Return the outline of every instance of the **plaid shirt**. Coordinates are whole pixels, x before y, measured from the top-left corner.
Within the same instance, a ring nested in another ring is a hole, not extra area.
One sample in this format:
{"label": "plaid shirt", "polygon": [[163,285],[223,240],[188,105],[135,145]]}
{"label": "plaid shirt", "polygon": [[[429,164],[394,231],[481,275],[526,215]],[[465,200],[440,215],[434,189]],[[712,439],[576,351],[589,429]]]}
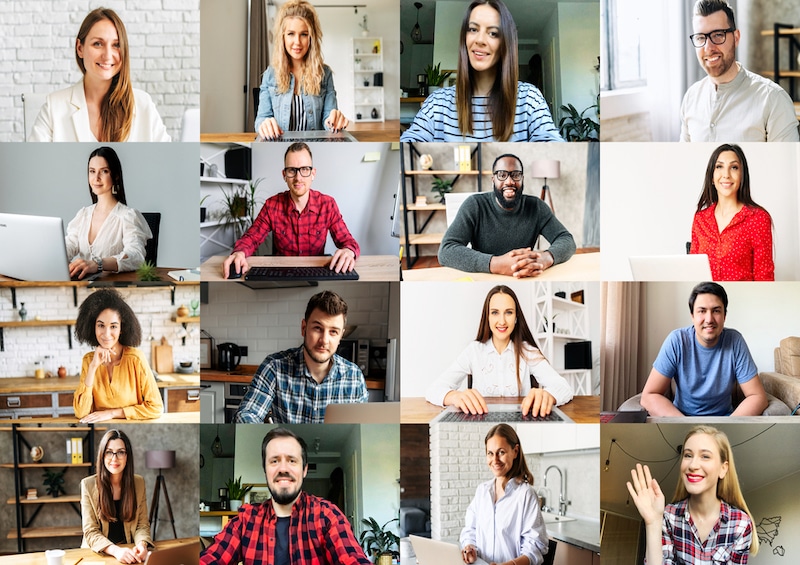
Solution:
{"label": "plaid shirt", "polygon": [[753,531],[751,520],[747,513],[722,501],[720,509],[720,517],[704,543],[700,541],[697,530],[689,514],[688,507],[688,498],[677,503],[666,505],[662,527],[662,546],[664,565],[690,564],[694,565],[747,564]]}
{"label": "plaid shirt", "polygon": [[322,256],[324,252],[327,235],[329,231],[337,248],[347,248],[354,252],[356,259],[359,255],[360,247],[349,231],[334,199],[317,191],[309,189],[309,199],[302,212],[298,212],[295,204],[287,191],[274,195],[265,202],[253,224],[235,244],[233,251],[241,251],[247,256],[252,255],[269,234],[273,232],[273,245],[275,254],[282,256]]}
{"label": "plaid shirt", "polygon": [[[294,565],[323,565],[328,564],[357,565],[370,565],[355,537],[347,519],[333,503],[302,491],[292,507],[289,529],[289,546],[290,562]],[[244,565],[274,564],[277,518],[271,501],[256,505],[243,505],[238,515],[230,520],[224,530],[215,537],[214,543],[200,555],[200,565],[235,565],[241,561]]]}
{"label": "plaid shirt", "polygon": [[265,358],[255,375],[234,417],[234,423],[263,423],[271,408],[274,423],[323,423],[326,406],[331,403],[352,403],[368,401],[368,393],[363,375],[358,366],[334,354],[331,367],[322,383],[317,383],[308,371],[305,363],[302,346],[296,348],[273,354]]}

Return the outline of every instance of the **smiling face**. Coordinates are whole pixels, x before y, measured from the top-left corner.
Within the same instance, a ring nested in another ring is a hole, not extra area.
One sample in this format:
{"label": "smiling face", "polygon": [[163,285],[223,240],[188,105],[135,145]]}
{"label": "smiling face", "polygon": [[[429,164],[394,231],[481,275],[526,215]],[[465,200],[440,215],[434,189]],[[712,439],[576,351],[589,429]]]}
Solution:
{"label": "smiling face", "polygon": [[[731,82],[738,72],[738,67],[735,63],[735,50],[740,38],[739,30],[726,34],[725,43],[717,45],[707,38],[704,47],[695,48],[699,62],[704,70],[715,84],[721,84]],[[725,12],[720,10],[707,16],[693,16],[693,33],[702,33],[707,34],[717,30],[724,30],[729,28],[729,23]]]}
{"label": "smiling face", "polygon": [[489,5],[478,5],[471,11],[466,34],[466,47],[471,68],[476,72],[494,71],[494,67],[499,61],[499,53],[502,43],[500,32],[500,13]]}
{"label": "smiling face", "polygon": [[512,447],[505,438],[499,435],[494,435],[486,441],[486,455],[487,463],[494,476],[498,478],[506,477],[511,472],[514,462],[519,454],[519,446]]}
{"label": "smiling face", "polygon": [[119,340],[121,328],[121,322],[119,313],[115,310],[107,309],[101,312],[96,319],[95,326],[96,338],[100,347],[111,350],[116,348]]}
{"label": "smiling face", "polygon": [[286,52],[293,61],[302,61],[308,53],[310,42],[310,34],[308,26],[301,18],[295,17],[289,17],[284,21],[283,32],[284,45]]}
{"label": "smiling face", "polygon": [[718,157],[714,167],[713,180],[719,198],[722,199],[732,197],[736,197],[741,183],[741,164],[738,157],[734,151],[723,151]]}
{"label": "smiling face", "polygon": [[[514,181],[509,173],[507,179],[500,181],[494,174],[492,177],[494,192],[498,204],[503,208],[509,210],[515,208],[522,195],[524,188],[524,177],[518,181]],[[505,157],[495,162],[494,171],[503,170],[508,171],[521,170],[521,164],[515,157]]]}
{"label": "smiling face", "polygon": [[127,453],[125,443],[122,439],[112,439],[106,444],[106,448],[103,457],[104,464],[106,468],[111,475],[119,475],[124,471],[127,461]]}
{"label": "smiling face", "polygon": [[704,433],[696,433],[686,440],[681,461],[681,476],[687,491],[692,496],[700,495],[710,490],[716,494],[717,482],[724,477],[728,470],[728,461],[722,463],[718,444],[713,437]]}
{"label": "smiling face", "polygon": [[101,19],[92,26],[83,43],[77,40],[76,47],[78,57],[83,59],[86,78],[99,81],[109,81],[120,72],[121,66],[120,43],[116,27],[109,19]]}
{"label": "smiling face", "polygon": [[515,303],[510,295],[498,292],[491,297],[488,312],[489,326],[494,340],[500,342],[507,342],[510,340],[516,324],[517,315]]}
{"label": "smiling face", "polygon": [[301,332],[304,338],[304,349],[307,355],[316,363],[327,363],[337,350],[344,330],[344,316],[340,314],[331,316],[319,309],[314,309],[306,320],[301,321]]}
{"label": "smiling face", "polygon": [[298,441],[291,437],[276,437],[266,445],[265,472],[268,487],[275,503],[282,505],[290,504],[299,496],[307,469],[303,467],[302,456],[302,449]]}
{"label": "smiling face", "polygon": [[107,161],[104,157],[99,156],[95,156],[90,159],[88,167],[88,182],[93,194],[98,196],[111,192],[113,185],[113,181],[111,171]]}
{"label": "smiling face", "polygon": [[714,347],[717,343],[724,327],[724,322],[726,317],[725,308],[720,297],[709,293],[698,294],[695,300],[692,315],[693,323],[697,341],[705,347],[709,348]]}
{"label": "smiling face", "polygon": [[292,167],[296,168],[307,167],[311,167],[311,174],[305,178],[300,171],[296,172],[294,177],[290,177],[283,171],[283,177],[290,191],[292,199],[295,201],[307,196],[315,176],[316,171],[313,167],[313,163],[311,155],[306,150],[290,151],[285,158],[285,168]]}

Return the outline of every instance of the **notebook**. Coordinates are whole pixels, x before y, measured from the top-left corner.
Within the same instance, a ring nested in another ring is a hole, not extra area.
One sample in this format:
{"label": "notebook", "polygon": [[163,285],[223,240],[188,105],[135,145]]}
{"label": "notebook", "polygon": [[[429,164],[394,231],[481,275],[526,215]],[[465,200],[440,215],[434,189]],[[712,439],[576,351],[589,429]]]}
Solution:
{"label": "notebook", "polygon": [[400,422],[400,402],[369,402],[367,403],[328,404],[325,412],[324,423],[345,424],[396,424]]}
{"label": "notebook", "polygon": [[[461,550],[459,546],[454,544],[417,536],[411,534],[409,538],[413,547],[416,558],[419,565],[463,565],[464,563]],[[478,557],[474,563],[477,565],[488,565],[486,561]]]}
{"label": "notebook", "polygon": [[633,256],[628,259],[634,281],[711,281],[712,278],[708,256],[704,254],[684,254],[682,255]]}
{"label": "notebook", "polygon": [[265,142],[269,141],[293,143],[298,142],[357,142],[356,138],[346,130],[342,130],[336,133],[325,130],[309,130],[305,131],[284,131],[283,135],[277,139],[273,140],[268,140],[258,135],[254,141]]}
{"label": "notebook", "polygon": [[533,418],[529,416],[521,416],[521,404],[492,404],[487,401],[488,414],[474,415],[460,411],[457,407],[450,405],[433,419],[431,423],[487,422],[524,423],[535,423],[539,422],[550,423],[575,423],[572,419],[557,407],[553,407],[549,416],[545,418]]}

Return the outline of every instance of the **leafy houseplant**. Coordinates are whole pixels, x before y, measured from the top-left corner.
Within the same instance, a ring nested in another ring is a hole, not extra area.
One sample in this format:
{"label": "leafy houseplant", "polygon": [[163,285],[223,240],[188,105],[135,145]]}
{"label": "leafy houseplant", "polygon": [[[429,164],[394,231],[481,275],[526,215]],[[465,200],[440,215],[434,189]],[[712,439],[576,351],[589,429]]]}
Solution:
{"label": "leafy houseplant", "polygon": [[437,63],[435,66],[429,65],[425,68],[425,73],[427,77],[427,83],[429,87],[434,86],[439,87],[443,86],[445,80],[451,76],[453,72],[449,71],[440,72],[441,63]]}
{"label": "leafy houseplant", "polygon": [[137,279],[140,281],[157,281],[161,280],[159,275],[157,273],[157,269],[156,265],[149,261],[145,261],[136,271]]}
{"label": "leafy houseplant", "polygon": [[397,550],[399,542],[399,537],[385,528],[393,522],[399,522],[398,517],[388,521],[381,527],[373,517],[366,518],[361,520],[365,527],[359,537],[359,541],[367,554],[374,556],[376,565],[390,565],[392,560],[392,556]]}
{"label": "leafy houseplant", "polygon": [[233,227],[236,239],[238,239],[252,223],[258,211],[259,202],[256,197],[258,186],[264,179],[261,178],[253,180],[249,180],[247,186],[235,186],[230,193],[222,191],[225,205],[222,211],[217,214],[225,227]]}
{"label": "leafy houseplant", "polygon": [[54,497],[58,497],[61,494],[66,494],[64,487],[64,471],[56,471],[46,470],[42,476],[46,479],[42,482],[46,488],[46,492]]}
{"label": "leafy houseplant", "polygon": [[210,195],[205,195],[200,201],[200,222],[204,222],[206,220],[207,208],[202,205],[205,201],[209,196]]}
{"label": "leafy houseplant", "polygon": [[588,107],[579,113],[571,103],[560,107],[566,114],[559,122],[559,129],[563,138],[568,141],[599,141],[599,123],[588,117],[583,116],[588,112],[595,111],[599,108],[597,104]]}
{"label": "leafy houseplant", "polygon": [[[226,485],[228,493],[228,498],[231,503],[231,510],[237,510],[243,500],[245,495],[253,488],[251,485],[246,486],[242,486],[241,477],[236,478],[232,478],[227,481]],[[234,501],[238,501],[239,505],[234,508]]]}
{"label": "leafy houseplant", "polygon": [[453,187],[453,180],[446,180],[438,178],[434,178],[432,182],[432,187],[431,191],[436,192],[439,196],[439,202],[444,203],[446,194],[452,191]]}

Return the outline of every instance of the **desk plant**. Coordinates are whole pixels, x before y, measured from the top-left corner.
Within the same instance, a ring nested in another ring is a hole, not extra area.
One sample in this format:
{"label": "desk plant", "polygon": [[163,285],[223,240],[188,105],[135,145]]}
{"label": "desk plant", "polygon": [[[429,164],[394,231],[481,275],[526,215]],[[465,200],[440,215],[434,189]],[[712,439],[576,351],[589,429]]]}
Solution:
{"label": "desk plant", "polygon": [[385,528],[393,522],[399,522],[398,517],[388,521],[381,527],[372,516],[366,519],[362,519],[362,523],[366,528],[360,534],[359,541],[367,554],[374,556],[376,565],[391,565],[393,556],[397,551],[399,543],[399,537],[391,531]]}
{"label": "desk plant", "polygon": [[64,479],[64,471],[57,471],[45,470],[42,476],[46,479],[42,482],[46,488],[46,492],[54,498],[58,497],[61,494],[67,494],[63,486],[65,482]]}
{"label": "desk plant", "polygon": [[[227,481],[226,485],[228,493],[228,498],[230,502],[230,509],[236,511],[238,510],[241,505],[245,495],[253,488],[252,485],[243,486],[241,476],[237,478],[232,478]],[[239,502],[235,506],[234,502]]]}

